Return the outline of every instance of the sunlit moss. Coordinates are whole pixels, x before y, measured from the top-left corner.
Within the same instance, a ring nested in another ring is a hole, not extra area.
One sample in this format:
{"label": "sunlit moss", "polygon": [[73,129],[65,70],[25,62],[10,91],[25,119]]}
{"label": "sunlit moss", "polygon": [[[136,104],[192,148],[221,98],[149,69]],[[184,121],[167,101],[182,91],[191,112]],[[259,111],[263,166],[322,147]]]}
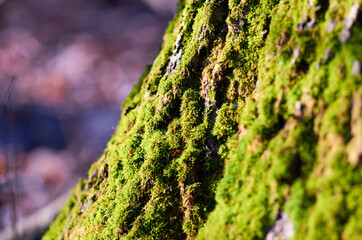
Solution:
{"label": "sunlit moss", "polygon": [[159,55],[147,69],[123,105],[122,118],[102,157],[90,168],[88,180],[82,180],[43,239],[85,239],[264,239],[282,211],[287,214],[294,227],[294,239],[360,239],[362,235],[362,203],[360,152],[361,98],[362,24],[355,12],[360,13],[361,1],[287,0],[184,0],[178,4],[179,12],[167,28]]}

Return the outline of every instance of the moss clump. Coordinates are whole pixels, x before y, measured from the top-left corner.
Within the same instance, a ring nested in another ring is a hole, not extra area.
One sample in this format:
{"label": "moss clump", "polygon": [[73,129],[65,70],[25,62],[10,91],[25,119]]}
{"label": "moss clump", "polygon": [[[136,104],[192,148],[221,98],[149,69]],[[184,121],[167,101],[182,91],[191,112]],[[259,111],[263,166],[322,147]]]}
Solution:
{"label": "moss clump", "polygon": [[[81,181],[72,196],[43,239],[136,239],[261,239],[272,236],[300,239],[360,239],[362,235],[362,214],[361,133],[362,79],[361,75],[362,47],[360,0],[333,1],[241,0],[186,0],[179,3],[179,12],[166,30],[161,50],[153,65],[148,68],[123,105],[122,118],[102,157],[90,168],[88,180]],[[282,216],[286,216],[288,224],[281,225],[282,232],[274,233],[274,226],[280,224]],[[293,228],[287,233],[287,225]]]}

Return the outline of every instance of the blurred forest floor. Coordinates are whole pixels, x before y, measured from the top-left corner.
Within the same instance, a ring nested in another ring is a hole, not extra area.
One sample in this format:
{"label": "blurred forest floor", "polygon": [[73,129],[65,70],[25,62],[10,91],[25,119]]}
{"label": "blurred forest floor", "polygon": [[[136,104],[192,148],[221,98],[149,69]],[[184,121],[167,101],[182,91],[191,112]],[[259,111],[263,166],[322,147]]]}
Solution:
{"label": "blurred forest floor", "polygon": [[0,117],[1,121],[0,136],[0,230],[18,220],[38,210],[75,185],[79,177],[85,177],[90,164],[100,156],[107,142],[113,133],[120,116],[120,106],[145,68],[146,63],[150,65],[158,52],[164,30],[176,11],[176,0],[170,0],[5,0],[0,1]]}

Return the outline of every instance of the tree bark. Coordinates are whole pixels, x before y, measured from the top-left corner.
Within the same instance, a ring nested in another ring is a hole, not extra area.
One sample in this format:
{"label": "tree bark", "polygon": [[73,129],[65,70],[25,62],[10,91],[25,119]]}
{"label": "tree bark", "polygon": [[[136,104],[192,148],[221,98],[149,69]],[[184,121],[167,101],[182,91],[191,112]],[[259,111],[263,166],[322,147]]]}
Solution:
{"label": "tree bark", "polygon": [[179,11],[166,31],[159,55],[141,78],[123,105],[122,118],[102,157],[90,167],[88,180],[80,180],[71,197],[43,239],[256,239],[293,238],[298,239],[362,239],[362,174],[360,161],[362,152],[362,89],[361,79],[362,41],[361,0],[331,1],[315,0],[183,0],[178,5]]}

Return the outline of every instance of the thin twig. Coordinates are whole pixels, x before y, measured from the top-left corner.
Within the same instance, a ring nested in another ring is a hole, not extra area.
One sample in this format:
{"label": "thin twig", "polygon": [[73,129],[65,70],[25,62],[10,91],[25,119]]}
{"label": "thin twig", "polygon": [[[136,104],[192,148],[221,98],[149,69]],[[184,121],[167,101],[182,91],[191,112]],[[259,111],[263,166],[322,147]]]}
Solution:
{"label": "thin twig", "polygon": [[11,221],[12,229],[14,233],[15,240],[17,239],[16,216],[16,195],[9,177],[10,161],[9,157],[8,144],[6,144],[7,139],[8,135],[8,130],[7,126],[9,125],[7,121],[8,119],[11,120],[11,116],[9,116],[11,111],[11,99],[14,88],[16,81],[16,76],[12,76],[7,90],[3,102],[3,107],[2,136],[2,146],[3,154],[5,159],[6,165],[5,173],[6,185],[9,195],[8,194],[11,210]]}
{"label": "thin twig", "polygon": [[[18,228],[17,239],[33,239],[31,236],[41,237],[45,231],[49,228],[49,226],[54,220],[64,204],[69,197],[72,191],[67,191],[49,203],[45,206],[33,213],[19,220],[17,224]],[[12,230],[8,228],[0,231],[0,240],[14,240],[15,236]]]}

